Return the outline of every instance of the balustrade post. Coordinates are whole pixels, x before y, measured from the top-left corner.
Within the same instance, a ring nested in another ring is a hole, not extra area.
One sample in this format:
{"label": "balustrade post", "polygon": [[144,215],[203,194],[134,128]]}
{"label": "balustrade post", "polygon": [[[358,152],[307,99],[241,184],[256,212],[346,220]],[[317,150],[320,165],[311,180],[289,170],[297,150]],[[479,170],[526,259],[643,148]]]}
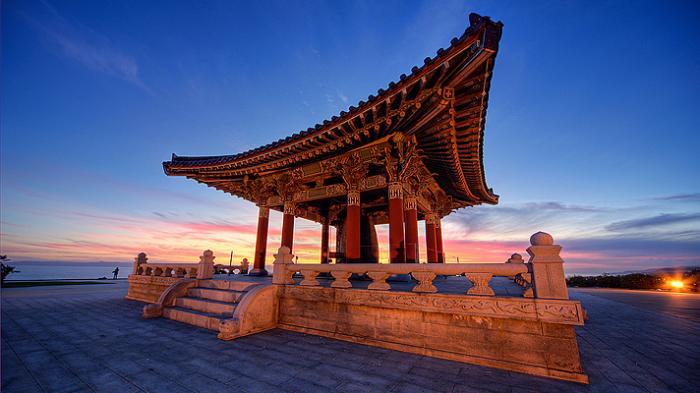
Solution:
{"label": "balustrade post", "polygon": [[[515,253],[511,255],[511,256],[506,262],[506,263],[517,264],[515,263],[520,264],[524,263],[524,261],[521,255],[517,253]],[[513,276],[509,276],[510,279],[514,279],[517,277]]]}
{"label": "balustrade post", "polygon": [[370,271],[366,274],[373,280],[368,286],[368,290],[390,290],[391,286],[385,281],[390,277],[390,273],[383,271]]}
{"label": "balustrade post", "polygon": [[200,261],[197,267],[196,279],[209,279],[213,278],[214,270],[214,261],[215,257],[211,250],[206,250],[200,258]]}
{"label": "balustrade post", "polygon": [[432,283],[436,276],[435,272],[427,271],[417,271],[412,273],[413,277],[420,282],[412,289],[413,292],[426,293],[434,293],[438,291],[436,287]]}
{"label": "balustrade post", "polygon": [[[509,276],[510,279],[514,280],[514,282],[523,288],[523,297],[530,298],[534,296],[533,289],[531,283],[531,272],[525,273],[520,273],[514,276]],[[524,261],[521,255],[515,252],[506,262],[512,264],[524,264]]]}
{"label": "balustrade post", "polygon": [[289,285],[295,283],[292,277],[294,273],[293,264],[294,266],[293,255],[288,247],[283,246],[278,249],[278,253],[274,255],[275,258],[273,266],[273,284],[284,285]]}
{"label": "balustrade post", "polygon": [[139,269],[140,271],[140,265],[145,264],[147,263],[148,257],[147,259],[147,254],[143,252],[142,252],[137,255],[138,256],[134,259],[133,270],[132,274],[136,275],[140,274]]}
{"label": "balustrade post", "polygon": [[301,272],[303,279],[300,283],[301,286],[318,286],[320,285],[316,278],[318,276],[319,272],[314,270],[310,270],[302,269]]}
{"label": "balustrade post", "polygon": [[534,296],[537,298],[554,299],[568,299],[568,292],[563,267],[563,261],[560,256],[561,246],[555,245],[552,236],[543,232],[539,232],[532,235],[530,239],[531,246],[526,250],[530,256],[529,262],[532,273],[532,283],[534,287]]}
{"label": "balustrade post", "polygon": [[465,275],[470,282],[472,283],[472,287],[467,291],[467,294],[472,295],[494,296],[495,294],[489,283],[493,275],[492,273],[477,273],[465,272]]}
{"label": "balustrade post", "polygon": [[351,288],[352,284],[350,283],[349,279],[351,275],[351,272],[345,271],[332,271],[331,274],[335,280],[331,283],[331,288]]}

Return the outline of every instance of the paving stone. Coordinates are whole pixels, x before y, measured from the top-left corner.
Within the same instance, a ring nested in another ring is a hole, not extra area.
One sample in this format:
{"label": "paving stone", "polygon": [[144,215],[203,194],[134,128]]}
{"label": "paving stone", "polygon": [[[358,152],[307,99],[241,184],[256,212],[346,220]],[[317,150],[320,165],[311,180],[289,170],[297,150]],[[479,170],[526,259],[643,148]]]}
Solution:
{"label": "paving stone", "polygon": [[[590,379],[590,385],[583,385],[426,357],[277,329],[227,342],[216,339],[216,333],[163,319],[144,320],[140,317],[143,304],[123,299],[126,287],[107,290],[95,287],[73,288],[67,292],[59,287],[23,290],[22,295],[14,289],[2,290],[2,391],[7,393],[93,391],[120,392],[194,392],[205,391],[260,392],[424,392],[439,391],[462,392],[696,392],[700,378],[697,372],[700,355],[692,343],[700,341],[700,317],[674,312],[667,313],[657,303],[635,304],[633,296],[616,301],[615,293],[573,290],[572,297],[581,300],[589,315],[586,326],[576,329],[584,368]],[[465,289],[449,280],[439,282],[456,293]],[[684,310],[698,310],[685,300]]]}

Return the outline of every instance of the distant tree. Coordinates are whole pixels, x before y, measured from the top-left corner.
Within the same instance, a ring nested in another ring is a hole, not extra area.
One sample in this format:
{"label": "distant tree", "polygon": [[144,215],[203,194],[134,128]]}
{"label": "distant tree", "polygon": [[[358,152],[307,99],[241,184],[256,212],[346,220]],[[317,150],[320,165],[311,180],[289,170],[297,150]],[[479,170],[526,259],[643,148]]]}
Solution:
{"label": "distant tree", "polygon": [[636,289],[656,289],[661,287],[663,283],[663,278],[657,275],[634,273],[635,274],[617,275],[613,275],[605,274],[597,276],[574,276],[567,278],[567,285],[574,287],[596,287],[613,288]]}
{"label": "distant tree", "polygon": [[12,261],[6,256],[8,255],[0,255],[0,270],[1,274],[0,285],[1,287],[4,282],[5,278],[15,270],[15,267],[10,266],[5,264],[10,261]]}

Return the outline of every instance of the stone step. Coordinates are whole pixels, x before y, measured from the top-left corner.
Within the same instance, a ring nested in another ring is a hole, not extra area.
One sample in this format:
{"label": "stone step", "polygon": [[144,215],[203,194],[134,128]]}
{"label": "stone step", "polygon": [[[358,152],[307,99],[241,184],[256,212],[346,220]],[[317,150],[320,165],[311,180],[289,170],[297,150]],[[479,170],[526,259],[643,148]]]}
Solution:
{"label": "stone step", "polygon": [[237,281],[223,280],[199,280],[197,286],[201,288],[208,288],[226,290],[244,291],[250,289],[251,286],[260,285],[260,283],[252,282]]}
{"label": "stone step", "polygon": [[176,306],[182,308],[213,314],[231,317],[237,304],[234,303],[217,301],[203,298],[189,297],[176,298]]}
{"label": "stone step", "polygon": [[167,307],[163,309],[163,317],[177,321],[211,330],[218,331],[220,322],[225,318],[215,315],[177,307]]}
{"label": "stone step", "polygon": [[188,297],[192,297],[201,298],[222,302],[235,303],[244,293],[244,292],[229,290],[206,288],[196,287],[198,288],[190,288],[188,291]]}

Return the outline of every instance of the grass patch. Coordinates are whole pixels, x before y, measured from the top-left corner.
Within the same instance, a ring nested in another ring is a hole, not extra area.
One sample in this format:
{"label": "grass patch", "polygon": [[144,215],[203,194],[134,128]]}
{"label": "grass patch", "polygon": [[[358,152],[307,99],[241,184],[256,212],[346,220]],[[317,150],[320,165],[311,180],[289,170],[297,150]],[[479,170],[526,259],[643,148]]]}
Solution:
{"label": "grass patch", "polygon": [[106,284],[113,284],[112,282],[90,281],[23,281],[19,282],[6,282],[3,284],[3,288],[20,288],[24,287],[47,286],[53,286],[76,285],[83,285]]}

